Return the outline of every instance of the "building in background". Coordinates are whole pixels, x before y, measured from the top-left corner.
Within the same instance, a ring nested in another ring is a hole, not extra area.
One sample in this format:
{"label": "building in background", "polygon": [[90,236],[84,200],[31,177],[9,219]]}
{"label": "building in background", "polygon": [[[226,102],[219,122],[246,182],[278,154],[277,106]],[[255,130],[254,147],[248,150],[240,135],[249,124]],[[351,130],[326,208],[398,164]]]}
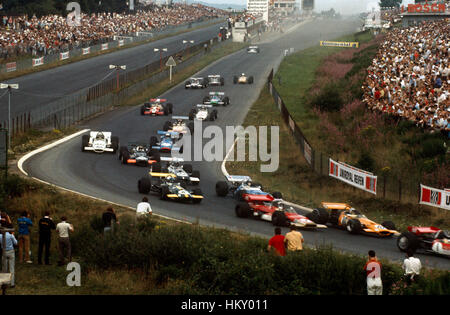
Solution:
{"label": "building in background", "polygon": [[301,0],[301,7],[302,15],[305,16],[312,16],[312,15],[314,8],[314,0]]}
{"label": "building in background", "polygon": [[286,15],[292,13],[298,9],[296,2],[296,0],[275,0],[271,3],[273,3],[273,6],[271,5],[275,11],[282,12],[286,14]]}
{"label": "building in background", "polygon": [[247,0],[247,13],[254,15],[262,15],[264,21],[268,22],[269,14],[269,0]]}

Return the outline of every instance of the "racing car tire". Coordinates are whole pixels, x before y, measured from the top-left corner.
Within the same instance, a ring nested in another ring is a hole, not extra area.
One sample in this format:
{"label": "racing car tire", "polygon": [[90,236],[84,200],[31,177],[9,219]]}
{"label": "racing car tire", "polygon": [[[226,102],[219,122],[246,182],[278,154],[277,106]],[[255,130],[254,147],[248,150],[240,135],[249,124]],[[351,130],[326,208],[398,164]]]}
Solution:
{"label": "racing car tire", "polygon": [[282,193],[280,192],[274,192],[270,194],[276,199],[282,199]]}
{"label": "racing car tire", "polygon": [[152,146],[156,146],[157,142],[158,142],[156,136],[151,136],[150,140],[150,144],[151,148]]}
{"label": "racing car tire", "polygon": [[222,87],[225,83],[224,80],[225,79],[221,77],[220,80],[220,84]]}
{"label": "racing car tire", "polygon": [[357,234],[361,232],[362,228],[360,221],[355,219],[350,219],[346,226],[347,231],[352,234]]}
{"label": "racing car tire", "polygon": [[129,154],[128,150],[124,151],[123,151],[121,155],[121,158],[122,164],[128,164],[127,161],[130,157],[130,152]]}
{"label": "racing car tire", "polygon": [[225,106],[230,104],[229,98],[227,95],[226,98],[225,96],[223,100],[224,104],[223,105]]}
{"label": "racing car tire", "polygon": [[419,246],[419,240],[417,236],[411,232],[408,231],[403,233],[397,238],[397,246],[401,251],[406,252],[409,250],[416,251]]}
{"label": "racing car tire", "polygon": [[218,181],[216,184],[216,188],[215,186],[217,196],[224,197],[228,194],[228,190],[229,190],[227,182],[223,181]]}
{"label": "racing car tire", "polygon": [[125,146],[121,146],[119,150],[118,159],[121,160],[122,158],[122,156],[123,152],[128,150],[129,149]]}
{"label": "racing car tire", "polygon": [[145,106],[143,105],[140,110],[141,115],[145,115],[145,112],[144,114],[145,110]]}
{"label": "racing car tire", "polygon": [[188,89],[188,86],[190,82],[188,81],[186,81],[185,84],[185,89]]}
{"label": "racing car tire", "polygon": [[163,186],[162,188],[161,186],[161,194],[160,199],[163,200],[168,200],[167,194],[169,194],[169,190],[168,187]]}
{"label": "racing car tire", "polygon": [[[193,188],[193,193],[194,195],[198,195],[203,196],[202,192],[200,188],[195,188],[194,190]],[[192,200],[194,204],[198,204],[201,203],[202,199],[194,199]]]}
{"label": "racing car tire", "polygon": [[242,218],[247,218],[251,215],[252,211],[249,205],[245,202],[240,202],[236,205],[235,210],[236,216]]}
{"label": "racing car tire", "polygon": [[253,84],[254,80],[253,76],[250,76],[248,80],[249,85],[250,84]]}
{"label": "racing car tire", "polygon": [[142,177],[138,182],[138,189],[139,193],[146,194],[147,194],[150,192],[151,186],[151,178],[149,177]]}
{"label": "racing car tire", "polygon": [[189,120],[194,120],[195,115],[195,111],[192,109],[189,113]]}
{"label": "racing car tire", "polygon": [[166,131],[170,130],[173,126],[172,122],[168,121],[167,121],[164,123],[163,130]]}
{"label": "racing car tire", "polygon": [[165,116],[167,116],[169,114],[169,110],[167,106],[163,106],[163,111]]}
{"label": "racing car tire", "polygon": [[234,76],[233,79],[233,84],[236,84],[238,80],[237,76]]}
{"label": "racing car tire", "polygon": [[396,230],[396,228],[395,224],[391,221],[383,221],[381,225],[390,230]]}
{"label": "racing car tire", "polygon": [[167,103],[167,107],[169,111],[169,114],[172,114],[173,112],[173,104],[171,103]]}
{"label": "racing car tire", "polygon": [[89,135],[83,135],[82,138],[82,142],[81,149],[83,153],[85,151],[85,147],[88,146],[89,142],[89,137],[90,139]]}
{"label": "racing car tire", "polygon": [[205,103],[210,101],[210,98],[206,96],[203,98],[203,102],[205,105]]}
{"label": "racing car tire", "polygon": [[187,173],[191,174],[193,170],[192,165],[190,164],[185,164],[184,163],[183,168]]}
{"label": "racing car tire", "polygon": [[214,120],[216,120],[218,116],[218,112],[215,108],[212,112],[214,115]]}
{"label": "racing car tire", "polygon": [[[200,179],[200,171],[196,170],[192,171],[192,177],[196,177],[196,178]],[[195,181],[195,185],[197,185],[200,183],[196,182]]]}
{"label": "racing car tire", "polygon": [[194,124],[195,123],[191,122],[189,124],[188,122],[188,126],[187,124],[189,130],[190,130],[191,135],[195,134],[194,133]]}
{"label": "racing car tire", "polygon": [[116,153],[119,147],[119,138],[117,136],[113,136],[112,138],[111,136],[111,142],[113,150],[113,153]]}
{"label": "racing car tire", "polygon": [[290,225],[285,213],[279,211],[275,211],[272,215],[272,224],[275,226],[284,226],[282,227],[288,226]]}

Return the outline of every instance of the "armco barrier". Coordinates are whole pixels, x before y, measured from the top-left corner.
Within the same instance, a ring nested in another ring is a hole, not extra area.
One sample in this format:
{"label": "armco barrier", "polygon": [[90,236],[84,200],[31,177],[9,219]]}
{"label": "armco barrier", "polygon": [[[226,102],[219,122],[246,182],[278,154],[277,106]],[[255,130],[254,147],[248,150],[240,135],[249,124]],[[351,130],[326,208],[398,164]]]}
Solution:
{"label": "armco barrier", "polygon": [[[281,118],[289,129],[294,139],[308,164],[314,172],[320,175],[328,177],[329,171],[329,156],[321,152],[314,149],[308,141],[294,120],[286,107],[284,102],[281,96],[273,85],[273,77],[274,75],[273,68],[267,79],[267,87],[270,94],[272,95],[275,105],[280,112]],[[420,184],[422,182],[421,178],[415,178],[410,175],[406,177],[398,177],[387,174],[382,174],[377,181],[378,191],[377,195],[389,200],[408,201],[417,203]]]}

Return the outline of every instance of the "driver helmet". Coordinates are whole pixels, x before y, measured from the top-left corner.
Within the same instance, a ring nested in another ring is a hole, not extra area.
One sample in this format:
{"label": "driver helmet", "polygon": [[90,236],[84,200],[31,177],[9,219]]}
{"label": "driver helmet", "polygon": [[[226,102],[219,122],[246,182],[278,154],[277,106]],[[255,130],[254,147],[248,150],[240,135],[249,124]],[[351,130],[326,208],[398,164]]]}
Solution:
{"label": "driver helmet", "polygon": [[242,73],[241,76],[244,76],[245,74],[246,73]]}
{"label": "driver helmet", "polygon": [[96,139],[104,139],[104,136],[102,132],[98,132],[96,136]]}
{"label": "driver helmet", "polygon": [[139,144],[136,148],[136,151],[144,151],[144,147],[140,145]]}

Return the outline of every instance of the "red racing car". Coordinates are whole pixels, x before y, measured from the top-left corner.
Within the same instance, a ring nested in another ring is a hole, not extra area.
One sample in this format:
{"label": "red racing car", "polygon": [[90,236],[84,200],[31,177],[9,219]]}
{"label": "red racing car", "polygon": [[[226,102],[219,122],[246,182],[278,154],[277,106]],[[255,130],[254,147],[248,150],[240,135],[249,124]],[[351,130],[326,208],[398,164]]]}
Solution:
{"label": "red racing car", "polygon": [[275,199],[270,194],[264,195],[254,195],[248,194],[244,196],[245,202],[239,202],[235,208],[236,215],[243,218],[252,217],[271,222],[276,226],[289,226],[293,225],[299,228],[315,229],[318,228],[327,228],[326,225],[317,224],[306,217],[298,213],[292,204],[281,199]]}
{"label": "red racing car", "polygon": [[164,115],[172,114],[173,107],[173,103],[164,103],[168,101],[165,99],[150,99],[150,101],[145,103],[141,106],[141,115],[149,115],[153,116]]}
{"label": "red racing car", "polygon": [[450,232],[442,230],[436,227],[423,227],[409,226],[407,232],[402,233],[397,240],[397,245],[400,250],[405,252],[409,250],[415,251],[418,250],[424,251],[428,253],[432,253],[446,256],[450,258]]}

